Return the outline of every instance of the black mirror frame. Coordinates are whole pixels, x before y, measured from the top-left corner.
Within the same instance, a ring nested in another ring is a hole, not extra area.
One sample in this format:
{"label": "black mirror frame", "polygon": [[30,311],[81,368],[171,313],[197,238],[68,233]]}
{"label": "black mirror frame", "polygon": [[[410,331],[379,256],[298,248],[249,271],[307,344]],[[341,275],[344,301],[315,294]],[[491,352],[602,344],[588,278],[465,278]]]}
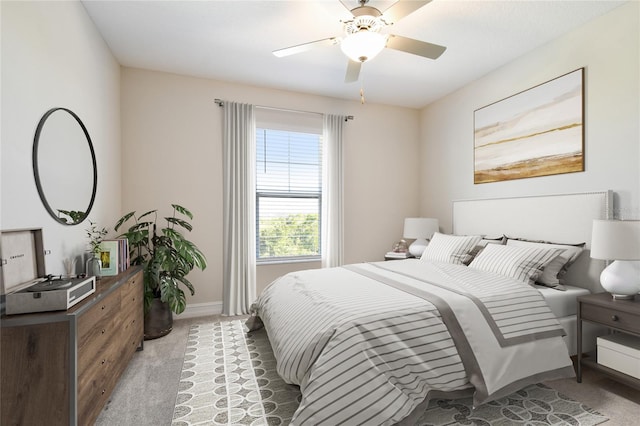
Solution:
{"label": "black mirror frame", "polygon": [[[66,108],[61,107],[57,107],[49,110],[43,115],[38,124],[34,138],[32,154],[32,161],[34,177],[38,193],[43,204],[48,213],[58,222],[65,225],[76,225],[82,222],[89,214],[93,206],[95,199],[97,187],[97,165],[95,153],[90,136],[85,126],[80,118],[72,111]],[[77,122],[80,126],[86,138],[92,158],[93,172],[93,185],[91,198],[88,206],[81,219],[73,222],[68,222],[59,217],[53,210],[46,198],[40,178],[38,164],[37,156],[40,136],[45,123],[50,115],[59,110],[67,111]]]}

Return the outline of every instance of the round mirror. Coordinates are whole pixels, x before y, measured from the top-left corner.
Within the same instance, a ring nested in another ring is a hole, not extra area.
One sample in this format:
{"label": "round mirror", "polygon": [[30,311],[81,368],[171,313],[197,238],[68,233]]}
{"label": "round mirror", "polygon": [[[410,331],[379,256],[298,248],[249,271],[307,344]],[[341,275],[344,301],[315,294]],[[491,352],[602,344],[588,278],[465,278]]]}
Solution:
{"label": "round mirror", "polygon": [[80,118],[70,110],[65,108],[53,108],[46,112],[40,120],[35,133],[32,156],[34,177],[39,195],[45,208],[55,220],[63,224],[72,225],[78,224],[86,218],[94,204],[97,184],[97,171],[95,153],[89,134]]}

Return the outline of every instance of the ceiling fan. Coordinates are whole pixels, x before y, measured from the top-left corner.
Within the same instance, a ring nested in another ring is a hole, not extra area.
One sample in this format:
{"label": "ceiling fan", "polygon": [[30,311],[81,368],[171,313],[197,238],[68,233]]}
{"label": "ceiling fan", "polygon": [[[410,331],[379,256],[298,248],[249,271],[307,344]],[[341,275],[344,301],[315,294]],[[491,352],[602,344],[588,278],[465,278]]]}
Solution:
{"label": "ceiling fan", "polygon": [[445,51],[446,47],[392,34],[383,33],[382,30],[427,4],[432,0],[398,1],[383,12],[374,7],[366,5],[370,0],[359,0],[360,6],[351,9],[341,0],[341,2],[352,14],[353,18],[344,22],[345,38],[337,36],[272,51],[275,56],[282,57],[300,53],[318,47],[340,44],[342,50],[349,58],[345,79],[346,83],[358,81],[362,64],[374,57],[385,48],[397,50],[431,59],[436,59]]}

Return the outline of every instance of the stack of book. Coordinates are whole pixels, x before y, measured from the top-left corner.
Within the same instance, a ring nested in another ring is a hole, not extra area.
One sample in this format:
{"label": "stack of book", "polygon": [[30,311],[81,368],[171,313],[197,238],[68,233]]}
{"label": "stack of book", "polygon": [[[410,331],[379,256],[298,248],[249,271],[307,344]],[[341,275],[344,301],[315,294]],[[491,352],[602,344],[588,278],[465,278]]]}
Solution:
{"label": "stack of book", "polygon": [[385,259],[403,259],[412,258],[413,256],[408,252],[396,252],[390,251],[385,254]]}
{"label": "stack of book", "polygon": [[101,276],[113,276],[125,271],[130,265],[129,245],[127,238],[119,238],[121,239],[103,240],[100,245],[100,259],[102,263],[101,272]]}

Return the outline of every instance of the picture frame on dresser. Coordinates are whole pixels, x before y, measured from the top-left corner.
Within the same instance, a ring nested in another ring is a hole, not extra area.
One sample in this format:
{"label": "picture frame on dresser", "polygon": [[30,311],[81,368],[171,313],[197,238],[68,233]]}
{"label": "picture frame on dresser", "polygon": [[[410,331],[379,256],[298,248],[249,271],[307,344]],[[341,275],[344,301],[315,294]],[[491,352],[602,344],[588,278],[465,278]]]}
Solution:
{"label": "picture frame on dresser", "polygon": [[119,267],[119,250],[120,242],[117,240],[103,240],[100,244],[100,252],[99,252],[101,263],[101,276],[115,276],[120,272]]}

